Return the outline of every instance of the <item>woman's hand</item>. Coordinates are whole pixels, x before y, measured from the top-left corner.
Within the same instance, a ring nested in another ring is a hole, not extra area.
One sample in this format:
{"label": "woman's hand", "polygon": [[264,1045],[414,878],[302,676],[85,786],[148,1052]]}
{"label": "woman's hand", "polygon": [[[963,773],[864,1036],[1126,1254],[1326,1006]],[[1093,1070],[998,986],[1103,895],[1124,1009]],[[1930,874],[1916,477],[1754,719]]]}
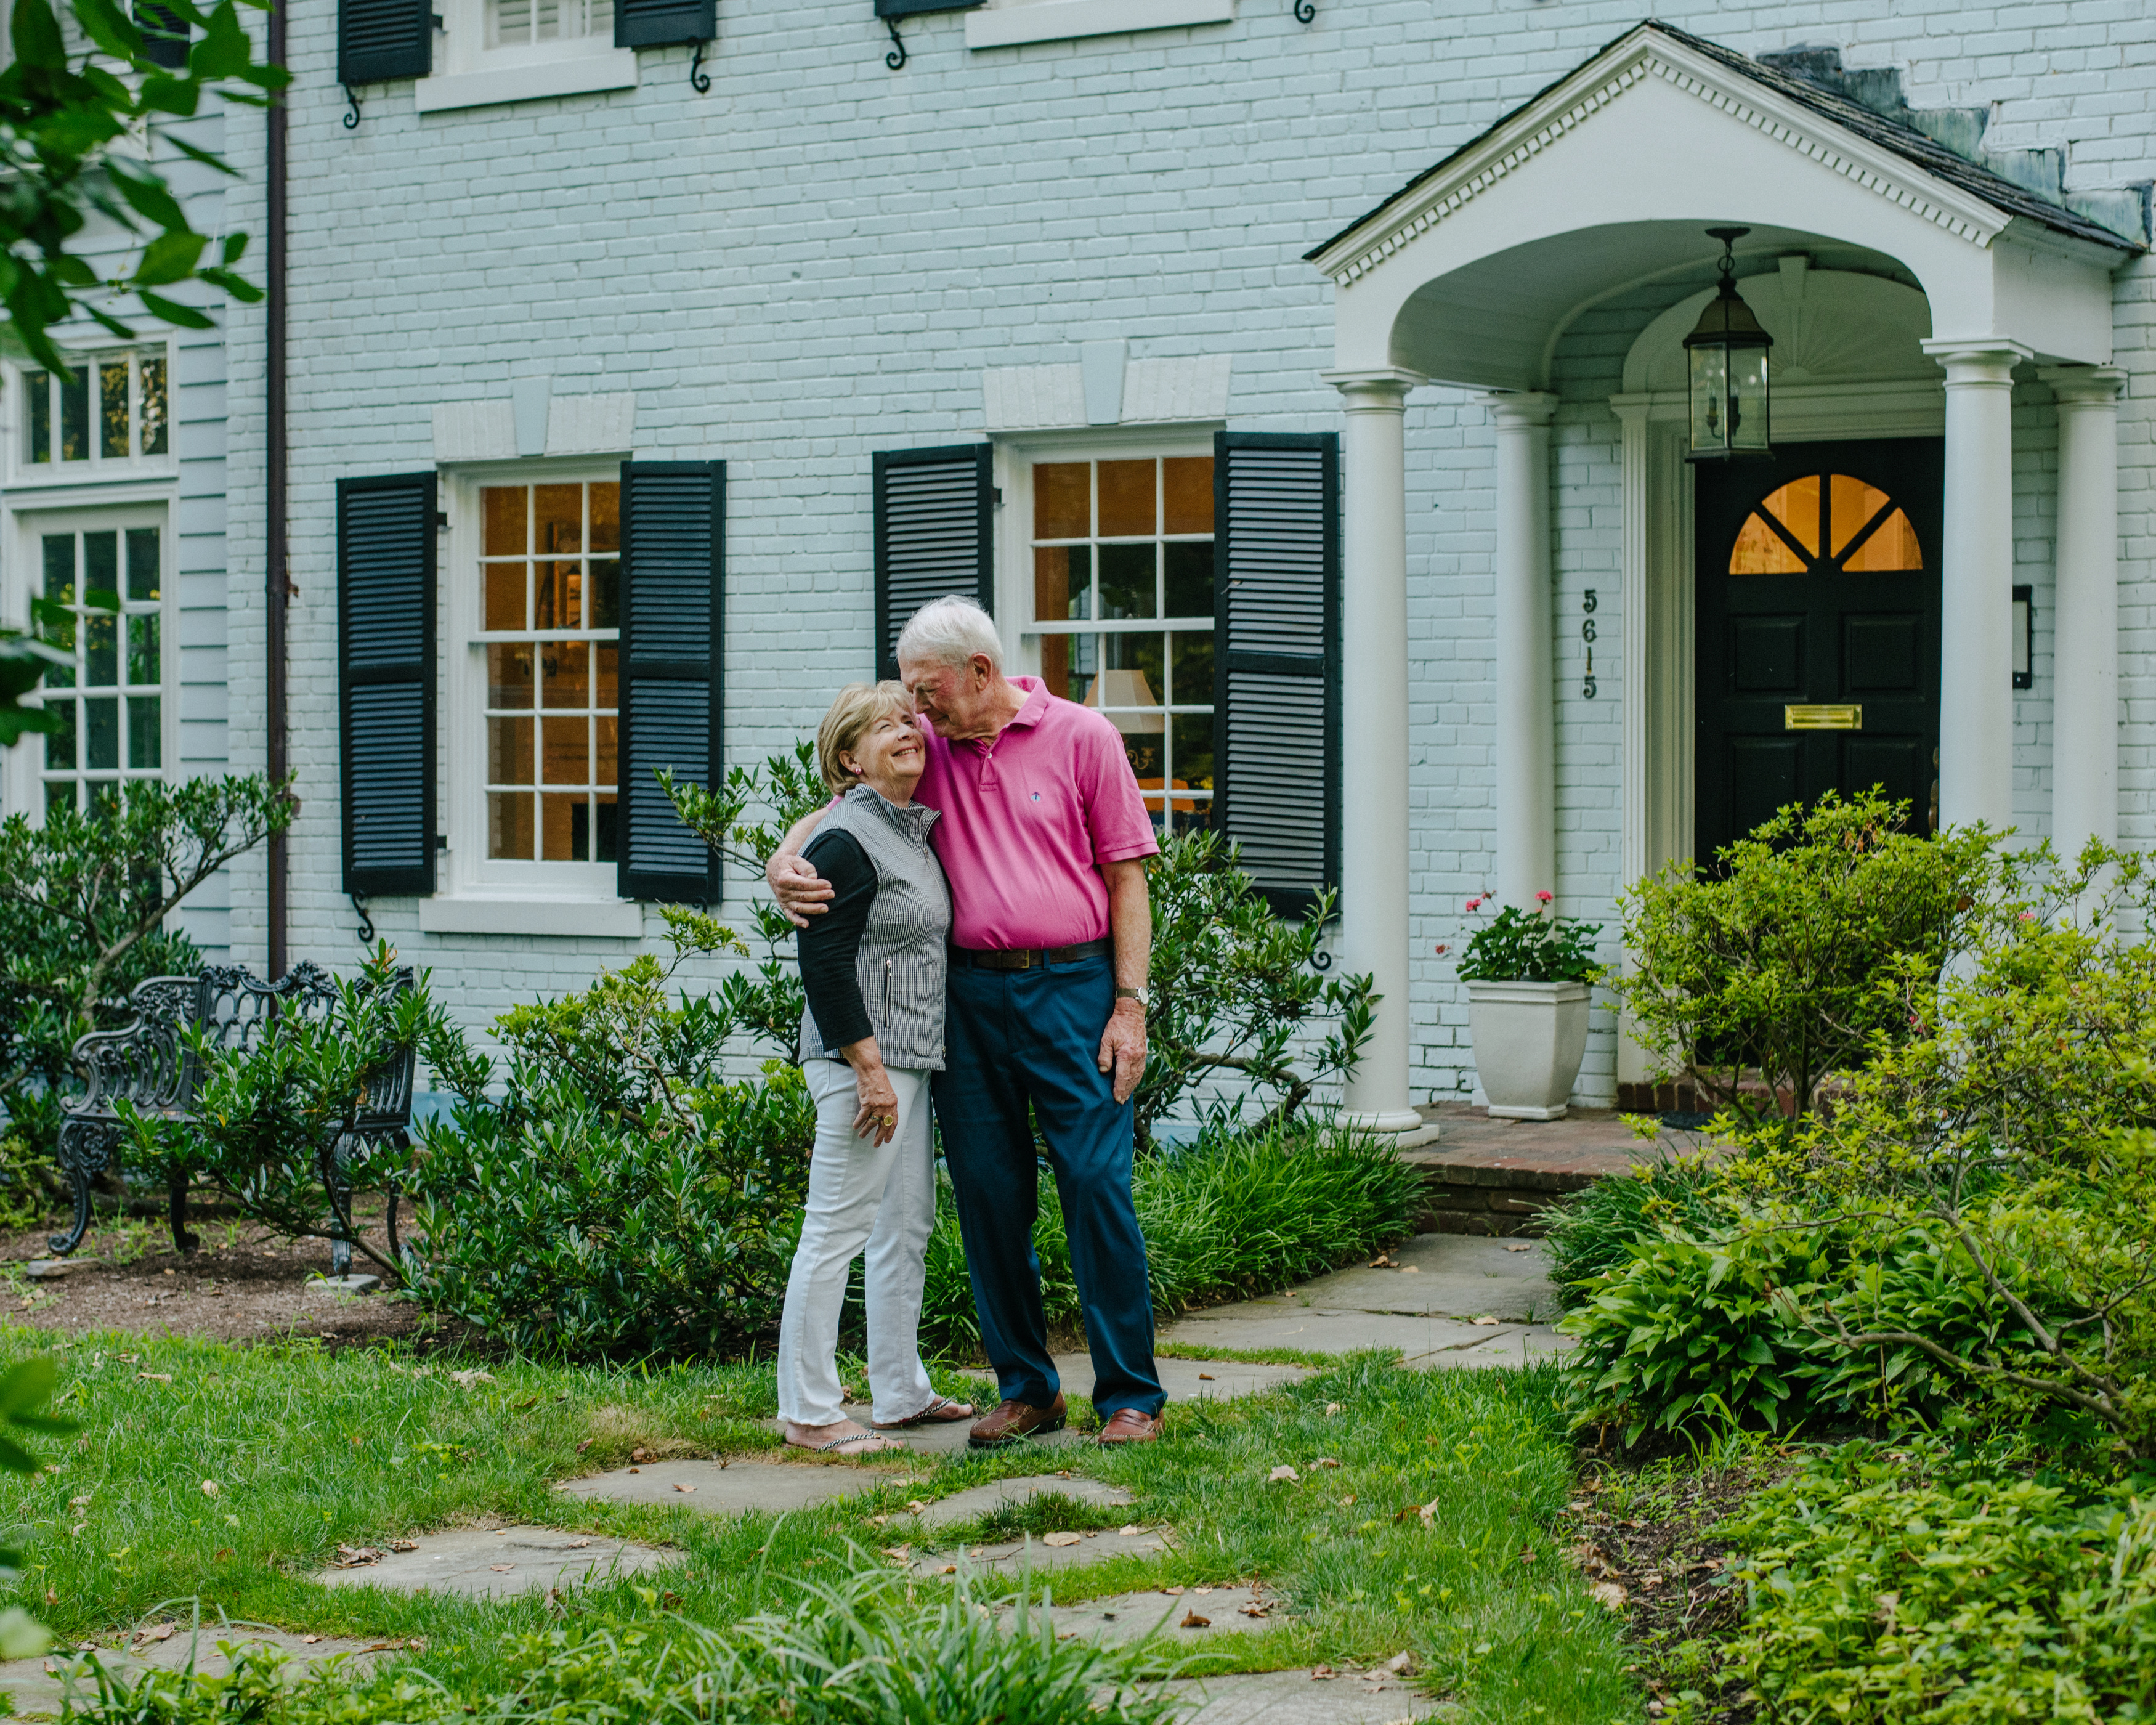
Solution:
{"label": "woman's hand", "polygon": [[888,1144],[895,1136],[897,1125],[897,1097],[873,1038],[866,1038],[841,1050],[855,1070],[858,1106],[853,1127],[857,1135],[876,1145]]}

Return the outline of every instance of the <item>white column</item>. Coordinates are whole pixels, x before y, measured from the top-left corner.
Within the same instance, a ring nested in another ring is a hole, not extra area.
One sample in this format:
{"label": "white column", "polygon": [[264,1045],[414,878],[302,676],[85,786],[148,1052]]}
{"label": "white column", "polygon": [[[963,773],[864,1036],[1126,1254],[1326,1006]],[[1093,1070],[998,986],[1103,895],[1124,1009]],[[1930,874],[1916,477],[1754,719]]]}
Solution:
{"label": "white column", "polygon": [[2030,350],[1998,337],[1928,340],[1923,347],[1946,368],[1944,521],[1941,556],[1943,598],[1939,785],[1942,828],[1985,823],[1996,830],[2012,825],[2012,578],[2014,567],[2011,371]]}
{"label": "white column", "polygon": [[2091,838],[2114,845],[2118,837],[2118,712],[2117,685],[2118,402],[2124,373],[2109,367],[2047,368],[2039,374],[2056,394],[2059,437],[2052,735],[2052,842],[2070,860]]}
{"label": "white column", "polygon": [[1413,1133],[1423,1126],[1410,1096],[1409,1014],[1409,664],[1406,598],[1404,408],[1407,392],[1423,379],[1411,372],[1390,370],[1326,375],[1341,392],[1345,406],[1342,634],[1342,922],[1337,960],[1351,973],[1371,973],[1380,997],[1372,1039],[1346,1089],[1346,1111],[1355,1122],[1382,1131]]}
{"label": "white column", "polygon": [[1497,432],[1495,485],[1495,742],[1496,891],[1502,902],[1532,910],[1537,891],[1556,891],[1554,751],[1548,453],[1550,419],[1558,403],[1553,393],[1521,393],[1486,396]]}

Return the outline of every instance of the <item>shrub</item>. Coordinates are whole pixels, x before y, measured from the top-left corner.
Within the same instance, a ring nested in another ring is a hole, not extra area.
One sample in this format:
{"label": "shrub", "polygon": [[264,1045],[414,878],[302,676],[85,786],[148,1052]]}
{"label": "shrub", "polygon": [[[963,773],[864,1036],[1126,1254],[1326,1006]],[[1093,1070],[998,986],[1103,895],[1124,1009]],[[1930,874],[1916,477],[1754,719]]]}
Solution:
{"label": "shrub", "polygon": [[132,779],[95,798],[86,813],[64,805],[48,810],[38,824],[20,813],[0,823],[0,1103],[15,1131],[42,1154],[53,1152],[60,1125],[59,1099],[72,1080],[69,1053],[85,1033],[126,1022],[128,993],[151,975],[195,973],[200,957],[184,934],[166,925],[172,912],[218,869],[289,826],[295,807],[286,786],[259,776],[167,783]]}
{"label": "shrub", "polygon": [[[1677,862],[1627,891],[1621,901],[1624,944],[1630,963],[1604,977],[1643,1045],[1669,1074],[1684,1078],[1753,1127],[1812,1109],[1823,1076],[1862,1065],[1912,1029],[1898,978],[1922,990],[1965,945],[1972,922],[1993,912],[2002,868],[1997,838],[1979,829],[1924,839],[1906,830],[1907,809],[1871,793],[1845,802],[1830,793],[1810,809],[1789,807],[1702,867]],[[1746,1086],[1748,1068],[1758,1070],[1761,1090]]]}
{"label": "shrub", "polygon": [[[1854,1443],[1812,1460],[1794,1476],[1770,1487],[1722,1530],[1750,1553],[1736,1571],[1748,1602],[1748,1615],[1723,1656],[1758,1697],[1763,1717],[1934,1725],[1987,1725],[1996,1720],[2144,1720],[2156,1712],[2156,1503],[2115,1488],[2080,1502],[2061,1486],[1950,1469],[1928,1447],[1889,1453]],[[1693,1716],[1697,1701],[1671,1716]]]}
{"label": "shrub", "polygon": [[1727,1219],[1732,1209],[1708,1162],[1698,1156],[1680,1156],[1637,1165],[1629,1176],[1604,1177],[1543,1214],[1552,1276],[1560,1305],[1568,1312],[1586,1302],[1588,1279],[1621,1268],[1636,1243],[1653,1238],[1663,1224],[1673,1223],[1691,1231],[1710,1230]]}

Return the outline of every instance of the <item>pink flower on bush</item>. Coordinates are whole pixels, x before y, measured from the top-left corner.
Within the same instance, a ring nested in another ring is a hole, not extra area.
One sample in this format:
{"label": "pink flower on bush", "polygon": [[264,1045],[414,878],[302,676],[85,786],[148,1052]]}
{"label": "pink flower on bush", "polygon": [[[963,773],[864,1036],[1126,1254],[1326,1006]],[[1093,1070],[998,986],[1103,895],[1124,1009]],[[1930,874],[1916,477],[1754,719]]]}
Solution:
{"label": "pink flower on bush", "polygon": [[1440,942],[1435,946],[1435,952],[1437,956],[1443,956],[1449,951],[1448,943]]}
{"label": "pink flower on bush", "polygon": [[1539,903],[1546,905],[1553,901],[1554,894],[1548,891],[1538,891],[1534,896]]}
{"label": "pink flower on bush", "polygon": [[1465,907],[1466,911],[1471,913],[1477,911],[1483,901],[1480,896],[1467,899]]}

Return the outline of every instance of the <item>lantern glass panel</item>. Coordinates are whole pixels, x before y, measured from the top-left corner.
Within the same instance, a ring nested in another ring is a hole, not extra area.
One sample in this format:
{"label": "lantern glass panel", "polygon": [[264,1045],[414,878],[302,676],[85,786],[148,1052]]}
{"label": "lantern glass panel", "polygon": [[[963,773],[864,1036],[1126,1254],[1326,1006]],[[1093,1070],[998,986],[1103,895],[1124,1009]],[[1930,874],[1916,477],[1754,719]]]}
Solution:
{"label": "lantern glass panel", "polygon": [[1697,454],[1722,454],[1728,448],[1727,351],[1721,347],[1702,345],[1689,349],[1691,413],[1691,449]]}
{"label": "lantern glass panel", "polygon": [[1732,452],[1765,453],[1769,449],[1768,350],[1763,347],[1736,347],[1729,352],[1727,365],[1729,377],[1728,446]]}

